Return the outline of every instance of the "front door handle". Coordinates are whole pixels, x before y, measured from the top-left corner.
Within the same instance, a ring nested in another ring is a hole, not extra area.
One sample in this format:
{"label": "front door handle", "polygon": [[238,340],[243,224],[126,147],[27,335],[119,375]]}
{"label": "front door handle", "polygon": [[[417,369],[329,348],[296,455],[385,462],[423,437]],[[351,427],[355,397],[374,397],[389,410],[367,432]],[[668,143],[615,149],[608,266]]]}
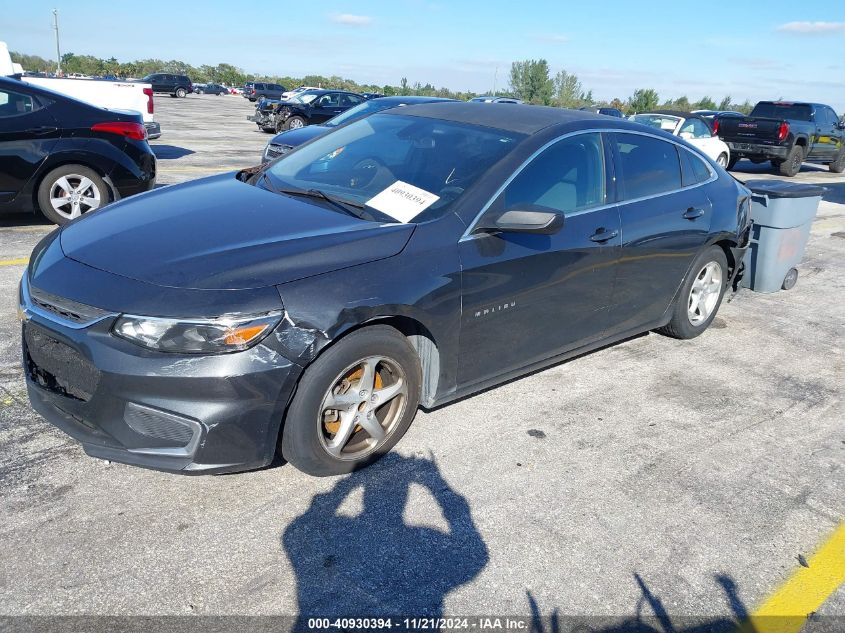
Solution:
{"label": "front door handle", "polygon": [[693,220],[704,215],[704,210],[700,208],[690,207],[684,212],[683,217],[690,220]]}
{"label": "front door handle", "polygon": [[25,133],[36,135],[42,135],[51,133],[57,131],[57,127],[44,126],[39,127],[31,128],[25,130]]}
{"label": "front door handle", "polygon": [[595,232],[590,238],[590,240],[595,242],[602,243],[610,240],[618,236],[618,231],[616,230],[609,231],[602,227]]}

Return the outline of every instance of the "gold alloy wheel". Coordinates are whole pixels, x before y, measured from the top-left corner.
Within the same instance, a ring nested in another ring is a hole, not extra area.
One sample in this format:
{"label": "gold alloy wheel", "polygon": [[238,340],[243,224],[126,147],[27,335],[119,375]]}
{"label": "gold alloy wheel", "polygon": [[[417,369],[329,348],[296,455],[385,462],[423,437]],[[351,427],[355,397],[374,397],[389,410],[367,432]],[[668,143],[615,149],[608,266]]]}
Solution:
{"label": "gold alloy wheel", "polygon": [[346,461],[356,461],[368,456],[384,444],[397,428],[405,412],[407,401],[407,380],[404,372],[397,362],[383,356],[373,356],[361,360],[346,368],[336,378],[323,398],[317,420],[317,430],[321,444],[326,451],[335,458]]}

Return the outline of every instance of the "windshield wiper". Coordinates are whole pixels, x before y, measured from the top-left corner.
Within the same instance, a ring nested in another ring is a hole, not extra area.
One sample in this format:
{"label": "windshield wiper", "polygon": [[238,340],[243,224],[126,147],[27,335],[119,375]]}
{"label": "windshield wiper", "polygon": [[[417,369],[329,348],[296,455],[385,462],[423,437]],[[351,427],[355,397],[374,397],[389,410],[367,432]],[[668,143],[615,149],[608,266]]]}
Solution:
{"label": "windshield wiper", "polygon": [[301,189],[296,189],[280,188],[275,185],[267,174],[267,172],[263,172],[261,178],[267,188],[276,193],[294,196],[301,196],[305,197],[318,198],[326,201],[347,214],[360,219],[365,219],[356,210],[364,209],[365,205],[342,199],[332,196],[319,189],[313,188],[307,190]]}

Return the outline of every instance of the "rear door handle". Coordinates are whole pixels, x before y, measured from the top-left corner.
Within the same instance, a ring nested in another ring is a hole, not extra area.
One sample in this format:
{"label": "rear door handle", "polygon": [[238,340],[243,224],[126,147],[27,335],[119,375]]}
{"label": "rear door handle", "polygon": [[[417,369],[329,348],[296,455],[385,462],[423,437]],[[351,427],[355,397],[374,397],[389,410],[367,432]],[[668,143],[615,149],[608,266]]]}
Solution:
{"label": "rear door handle", "polygon": [[618,231],[616,230],[608,231],[602,227],[595,232],[590,238],[590,240],[595,242],[602,243],[610,240],[618,236]]}
{"label": "rear door handle", "polygon": [[30,128],[25,130],[25,133],[37,135],[42,135],[51,133],[57,131],[58,128],[54,127],[46,126],[42,126],[40,127]]}
{"label": "rear door handle", "polygon": [[683,217],[690,220],[693,220],[704,215],[704,210],[700,208],[690,207],[684,212]]}

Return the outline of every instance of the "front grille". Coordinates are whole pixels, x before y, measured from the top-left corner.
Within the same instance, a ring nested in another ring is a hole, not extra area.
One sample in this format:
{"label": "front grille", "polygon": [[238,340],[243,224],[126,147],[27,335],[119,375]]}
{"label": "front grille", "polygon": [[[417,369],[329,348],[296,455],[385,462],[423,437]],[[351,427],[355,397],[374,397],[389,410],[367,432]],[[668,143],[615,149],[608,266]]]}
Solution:
{"label": "front grille", "polygon": [[181,447],[187,446],[193,437],[195,432],[194,423],[179,416],[132,403],[128,403],[125,410],[124,417],[127,424],[137,433],[171,442],[176,446]]}
{"label": "front grille", "polygon": [[62,319],[77,324],[90,324],[112,313],[107,311],[48,293],[32,286],[29,290],[30,299],[33,305]]}
{"label": "front grille", "polygon": [[26,348],[27,368],[30,378],[42,387],[55,393],[82,401],[89,401],[96,390],[100,377],[99,370],[72,347],[52,337],[44,329],[27,322],[24,327],[24,337]]}

